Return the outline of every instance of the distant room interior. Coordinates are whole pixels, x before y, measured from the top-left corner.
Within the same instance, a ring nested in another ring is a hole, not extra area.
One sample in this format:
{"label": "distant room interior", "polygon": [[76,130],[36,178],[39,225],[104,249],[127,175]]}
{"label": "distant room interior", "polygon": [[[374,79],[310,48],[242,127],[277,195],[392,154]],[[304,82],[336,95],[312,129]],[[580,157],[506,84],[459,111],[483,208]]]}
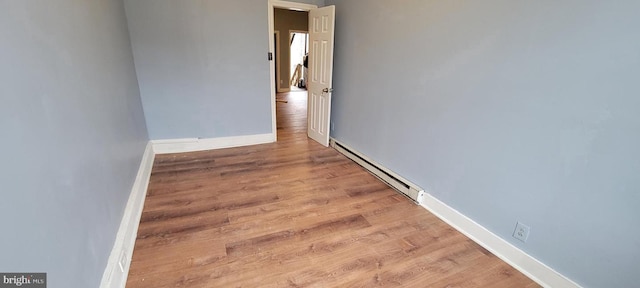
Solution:
{"label": "distant room interior", "polygon": [[292,90],[306,90],[306,81],[308,73],[308,61],[307,59],[309,50],[308,33],[304,32],[291,32],[290,35],[291,40],[290,43],[290,71],[293,71],[291,75],[290,84]]}

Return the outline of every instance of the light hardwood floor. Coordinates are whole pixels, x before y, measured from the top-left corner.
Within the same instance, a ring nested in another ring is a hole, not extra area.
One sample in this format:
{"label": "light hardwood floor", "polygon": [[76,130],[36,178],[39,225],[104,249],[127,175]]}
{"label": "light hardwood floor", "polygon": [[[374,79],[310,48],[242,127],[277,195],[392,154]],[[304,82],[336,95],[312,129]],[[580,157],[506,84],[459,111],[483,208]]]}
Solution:
{"label": "light hardwood floor", "polygon": [[277,95],[289,103],[277,102],[278,130],[278,143],[192,153],[156,155],[134,252],[127,287],[373,287],[539,287],[535,283],[422,208],[402,197],[352,162],[332,149],[324,147],[306,138],[306,94],[298,92]]}

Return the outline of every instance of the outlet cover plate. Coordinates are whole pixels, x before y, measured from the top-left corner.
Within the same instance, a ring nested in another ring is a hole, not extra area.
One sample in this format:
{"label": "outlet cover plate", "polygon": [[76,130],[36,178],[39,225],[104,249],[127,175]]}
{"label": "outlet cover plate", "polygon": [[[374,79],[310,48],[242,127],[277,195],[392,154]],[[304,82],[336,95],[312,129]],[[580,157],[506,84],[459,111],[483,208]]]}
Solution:
{"label": "outlet cover plate", "polygon": [[516,227],[513,234],[513,237],[523,242],[524,244],[527,240],[530,232],[530,227],[522,223],[518,222],[517,221]]}
{"label": "outlet cover plate", "polygon": [[118,265],[122,273],[123,271],[124,273],[127,263],[127,259],[126,254],[124,250],[124,248],[121,252],[120,258],[118,262]]}

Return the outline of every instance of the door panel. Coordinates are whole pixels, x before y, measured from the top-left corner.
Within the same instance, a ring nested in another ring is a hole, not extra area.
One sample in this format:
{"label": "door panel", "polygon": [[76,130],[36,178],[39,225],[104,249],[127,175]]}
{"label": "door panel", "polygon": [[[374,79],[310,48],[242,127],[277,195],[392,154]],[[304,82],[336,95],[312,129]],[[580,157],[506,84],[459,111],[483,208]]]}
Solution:
{"label": "door panel", "polygon": [[310,53],[309,62],[310,80],[308,83],[308,136],[323,145],[328,147],[329,141],[329,132],[332,86],[333,55],[334,47],[335,6],[329,6],[311,10],[309,14],[309,21]]}

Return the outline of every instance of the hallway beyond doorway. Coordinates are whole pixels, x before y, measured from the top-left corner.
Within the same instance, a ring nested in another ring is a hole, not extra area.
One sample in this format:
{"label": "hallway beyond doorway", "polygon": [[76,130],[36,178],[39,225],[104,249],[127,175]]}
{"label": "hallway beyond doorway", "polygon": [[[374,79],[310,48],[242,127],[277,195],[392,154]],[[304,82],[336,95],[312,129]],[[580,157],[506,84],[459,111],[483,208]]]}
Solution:
{"label": "hallway beyond doorway", "polygon": [[[278,136],[278,142],[280,141],[285,137],[289,137],[289,134],[295,134],[296,137],[307,137],[307,93],[306,90],[295,91],[276,94],[276,99],[287,101],[286,103],[278,100],[276,108]],[[283,130],[288,130],[287,133],[281,133]]]}

